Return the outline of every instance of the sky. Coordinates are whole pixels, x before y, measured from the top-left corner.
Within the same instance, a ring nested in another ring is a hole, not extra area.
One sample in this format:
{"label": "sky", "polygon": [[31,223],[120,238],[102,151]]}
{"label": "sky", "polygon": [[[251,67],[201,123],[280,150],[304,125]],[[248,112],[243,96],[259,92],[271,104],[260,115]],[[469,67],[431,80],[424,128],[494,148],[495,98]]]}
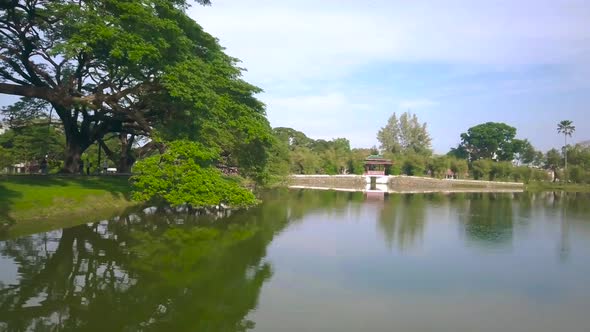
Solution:
{"label": "sky", "polygon": [[577,129],[572,141],[590,140],[590,34],[590,1],[531,0],[507,1],[435,1],[261,0],[257,1],[213,0],[212,7],[192,6],[188,14],[221,42],[227,53],[240,59],[247,80],[265,90],[259,97],[267,106],[267,114],[272,126],[291,127],[317,139],[348,138],[354,148],[378,145],[376,133],[393,113],[412,112],[428,125],[435,153],[445,153],[460,142],[459,135],[470,127],[487,121],[504,122],[517,128],[519,138],[528,138],[538,149],[545,150],[563,145],[563,138],[556,133],[557,122],[572,119]]}
{"label": "sky", "polygon": [[[542,151],[563,145],[563,138],[556,133],[557,122],[571,119],[577,128],[572,142],[590,140],[590,0],[520,0],[516,1],[434,0],[407,1],[385,0],[260,0],[256,1],[212,0],[213,6],[192,5],[188,14],[219,40],[229,54],[240,59],[246,80],[265,90],[259,97],[267,106],[267,114],[272,126],[292,127],[316,139],[349,138],[352,147],[370,147],[378,144],[376,133],[393,113],[412,112],[428,125],[435,153],[445,153],[460,142],[460,134],[472,126],[489,121],[504,122],[517,128],[519,138],[527,138]],[[0,94],[0,106],[14,102],[16,98]]]}

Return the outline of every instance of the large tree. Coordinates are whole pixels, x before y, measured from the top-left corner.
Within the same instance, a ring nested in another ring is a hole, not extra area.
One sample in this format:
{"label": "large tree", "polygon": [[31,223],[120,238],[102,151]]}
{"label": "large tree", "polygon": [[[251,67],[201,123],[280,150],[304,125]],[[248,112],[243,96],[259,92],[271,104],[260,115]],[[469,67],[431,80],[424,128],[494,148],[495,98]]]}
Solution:
{"label": "large tree", "polygon": [[388,120],[386,126],[381,128],[377,134],[377,138],[381,145],[381,150],[385,152],[396,153],[409,153],[424,154],[428,155],[432,153],[431,148],[431,138],[428,132],[426,123],[420,123],[416,115],[406,112],[398,118],[395,112]]}
{"label": "large tree", "polygon": [[[224,54],[216,39],[208,34],[184,12],[188,4],[182,0],[83,0],[77,1],[22,0],[18,1],[0,1],[0,93],[40,99],[49,103],[62,121],[66,138],[65,171],[76,171],[79,157],[89,146],[109,133],[119,134],[123,142],[132,142],[137,135],[151,135],[154,129],[165,127],[167,122],[189,117],[193,123],[198,116],[212,119],[210,123],[220,118],[216,115],[209,117],[211,113],[252,112],[264,118],[261,104],[251,96],[260,90],[240,80],[240,70],[235,65],[237,60]],[[209,4],[207,0],[200,0],[200,4]]]}
{"label": "large tree", "polygon": [[514,156],[523,145],[523,141],[515,139],[517,129],[506,124],[502,123],[487,122],[468,129],[466,133],[461,134],[461,143],[460,148],[466,151],[472,161],[483,159],[494,159],[498,161],[509,161],[513,160]]}

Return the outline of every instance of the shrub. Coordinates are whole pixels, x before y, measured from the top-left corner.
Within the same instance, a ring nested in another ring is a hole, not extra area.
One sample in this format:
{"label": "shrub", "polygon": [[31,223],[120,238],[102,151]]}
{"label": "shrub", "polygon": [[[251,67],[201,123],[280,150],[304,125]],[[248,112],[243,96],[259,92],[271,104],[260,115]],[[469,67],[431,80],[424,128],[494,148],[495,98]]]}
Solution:
{"label": "shrub", "polygon": [[256,203],[256,198],[250,191],[240,186],[238,181],[223,175],[213,164],[218,157],[216,152],[197,143],[188,141],[175,141],[170,143],[165,153],[147,158],[136,163],[134,169],[135,174],[131,179],[134,190],[133,199],[141,201],[165,202],[173,206],[188,205],[195,208],[206,207],[222,204],[237,207],[252,205]]}
{"label": "shrub", "polygon": [[491,160],[481,159],[482,160],[477,160],[472,163],[472,171],[473,177],[477,180],[488,180],[490,176],[490,174],[492,167],[492,162]]}

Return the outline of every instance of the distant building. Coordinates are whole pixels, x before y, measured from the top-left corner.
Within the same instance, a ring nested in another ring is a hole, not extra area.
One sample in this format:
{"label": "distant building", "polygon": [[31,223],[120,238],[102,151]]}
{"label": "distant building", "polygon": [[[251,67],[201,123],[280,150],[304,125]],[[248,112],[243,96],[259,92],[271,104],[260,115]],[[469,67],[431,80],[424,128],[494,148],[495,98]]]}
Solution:
{"label": "distant building", "polygon": [[380,155],[369,155],[365,160],[365,175],[385,175],[387,166],[388,167],[394,164],[392,161],[387,159]]}
{"label": "distant building", "polygon": [[2,122],[0,122],[0,135],[3,135],[7,130],[7,125],[6,125]]}

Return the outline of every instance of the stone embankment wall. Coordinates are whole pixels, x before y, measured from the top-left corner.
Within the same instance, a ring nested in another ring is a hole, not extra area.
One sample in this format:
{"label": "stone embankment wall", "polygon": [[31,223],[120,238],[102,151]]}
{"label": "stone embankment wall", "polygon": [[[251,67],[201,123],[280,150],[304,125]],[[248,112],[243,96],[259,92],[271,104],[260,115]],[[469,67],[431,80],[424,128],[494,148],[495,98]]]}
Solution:
{"label": "stone embankment wall", "polygon": [[494,190],[523,190],[525,186],[521,183],[511,182],[499,182],[489,181],[467,180],[443,179],[426,178],[426,177],[403,176],[389,176],[388,186],[390,191],[394,191],[423,190],[427,191],[436,190],[452,190],[463,189],[467,190],[471,189]]}
{"label": "stone embankment wall", "polygon": [[[524,186],[522,183],[510,182],[503,182],[481,181],[471,180],[437,179],[425,177],[403,176],[387,176],[387,191],[392,192],[418,192],[441,191],[517,191],[524,190]],[[363,190],[367,189],[367,180],[365,176],[355,175],[293,175],[290,179],[290,187],[313,188],[324,188],[348,190]]]}
{"label": "stone embankment wall", "polygon": [[366,185],[366,180],[363,176],[355,175],[291,175],[289,186],[312,188],[316,187],[336,189],[364,190]]}

